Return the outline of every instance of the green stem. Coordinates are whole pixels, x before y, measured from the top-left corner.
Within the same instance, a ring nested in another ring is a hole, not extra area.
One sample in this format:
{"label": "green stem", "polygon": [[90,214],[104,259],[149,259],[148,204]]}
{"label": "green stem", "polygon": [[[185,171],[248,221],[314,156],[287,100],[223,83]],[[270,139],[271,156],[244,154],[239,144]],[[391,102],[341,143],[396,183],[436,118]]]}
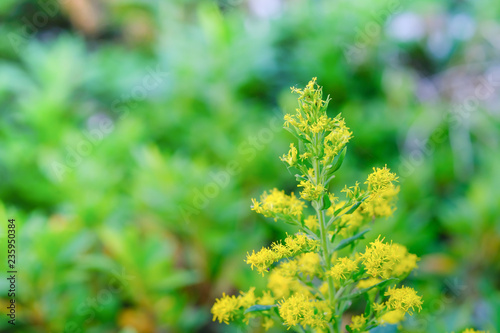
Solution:
{"label": "green stem", "polygon": [[[325,209],[318,209],[320,207],[322,208],[322,198],[318,199],[316,202],[316,206],[315,208],[318,218],[320,230],[320,239],[324,262],[326,271],[329,271],[331,267],[331,255],[329,250],[328,231],[326,227]],[[337,307],[335,305],[335,296],[336,292],[332,276],[328,276],[327,281],[329,289],[329,302],[331,307],[337,311]],[[320,168],[319,161],[315,159],[314,165],[316,180],[316,185],[321,184],[323,179],[320,175]],[[340,332],[338,323],[334,327],[334,332]]]}

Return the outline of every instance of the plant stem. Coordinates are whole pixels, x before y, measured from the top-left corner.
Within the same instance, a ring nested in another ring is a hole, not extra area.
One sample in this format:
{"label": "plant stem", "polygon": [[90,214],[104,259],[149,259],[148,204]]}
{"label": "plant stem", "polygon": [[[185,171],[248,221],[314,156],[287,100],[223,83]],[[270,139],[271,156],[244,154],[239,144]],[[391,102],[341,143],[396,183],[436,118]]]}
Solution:
{"label": "plant stem", "polygon": [[[331,267],[331,255],[329,249],[328,231],[326,227],[325,219],[325,211],[322,206],[322,198],[316,201],[316,206],[315,208],[318,218],[320,230],[320,238],[322,251],[323,255],[323,259],[325,263],[325,267],[326,271],[329,271]],[[329,302],[331,307],[336,310],[337,308],[334,303],[335,303],[335,296],[336,292],[332,277],[328,275],[327,280],[329,291]],[[320,175],[320,168],[319,161],[315,160],[314,166],[316,179],[316,185],[323,183],[323,179]],[[338,325],[334,325],[334,332],[340,332],[338,329]]]}

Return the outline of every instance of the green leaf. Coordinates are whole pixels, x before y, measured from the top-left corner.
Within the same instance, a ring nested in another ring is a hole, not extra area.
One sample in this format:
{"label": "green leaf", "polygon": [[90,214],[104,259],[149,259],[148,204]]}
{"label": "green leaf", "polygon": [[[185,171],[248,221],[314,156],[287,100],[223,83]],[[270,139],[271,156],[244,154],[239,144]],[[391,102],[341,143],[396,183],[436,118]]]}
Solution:
{"label": "green leaf", "polygon": [[339,216],[337,215],[350,204],[351,200],[348,201],[350,202],[345,203],[342,207],[337,209],[336,211],[335,209],[334,215],[335,217]]}
{"label": "green leaf", "polygon": [[355,204],[345,213],[343,214],[346,215],[351,214],[364,202],[364,198],[363,200],[359,201]]}
{"label": "green leaf", "polygon": [[302,135],[301,135],[295,130],[289,127],[283,127],[284,129],[290,133],[296,138],[300,141],[299,142],[303,141],[307,143],[311,143],[311,141],[306,138]]}
{"label": "green leaf", "polygon": [[[351,214],[365,201],[367,197],[366,197],[362,199],[361,200],[356,202],[348,211],[341,215],[346,215]],[[350,203],[346,204],[342,207],[338,209],[334,212],[334,215],[337,216],[339,212],[346,208],[345,207],[349,205],[349,204]]]}
{"label": "green leaf", "polygon": [[334,173],[336,171],[342,166],[346,153],[347,147],[344,147],[344,148],[340,154],[336,157],[337,160],[335,164],[330,172],[330,173]]}
{"label": "green leaf", "polygon": [[258,305],[258,304],[250,307],[244,311],[244,314],[246,314],[250,312],[264,311],[269,310],[275,307],[277,307],[277,305]]}
{"label": "green leaf", "polygon": [[290,133],[296,138],[299,140],[301,140],[300,136],[298,135],[294,129],[287,127],[283,127],[284,129]]}
{"label": "green leaf", "polygon": [[362,239],[364,239],[364,234],[371,230],[372,229],[366,229],[351,237],[344,239],[341,241],[339,243],[334,249],[334,251],[337,251],[349,245],[357,240]]}
{"label": "green leaf", "polygon": [[364,315],[367,319],[369,317],[372,312],[372,303],[370,299],[368,294],[365,294],[366,304]]}
{"label": "green leaf", "polygon": [[307,178],[301,175],[297,174],[295,174],[296,179],[299,183],[301,180],[307,180]]}
{"label": "green leaf", "polygon": [[388,284],[400,280],[396,278],[391,278],[386,280],[385,280],[378,283],[370,287],[365,288],[360,290],[355,293],[342,297],[338,300],[342,300],[351,299],[361,295],[376,287],[380,287],[383,288]]}
{"label": "green leaf", "polygon": [[298,221],[296,221],[289,217],[285,215],[281,215],[281,214],[278,216],[276,216],[284,222],[288,224],[296,226],[300,226],[302,222],[302,220]]}
{"label": "green leaf", "polygon": [[322,209],[324,210],[328,209],[331,205],[332,204],[329,197],[329,196],[328,193],[324,194],[322,201],[323,199],[323,205]]}
{"label": "green leaf", "polygon": [[307,152],[306,146],[305,145],[303,141],[301,140],[299,140],[298,143],[298,149],[299,155],[303,154],[303,153]]}

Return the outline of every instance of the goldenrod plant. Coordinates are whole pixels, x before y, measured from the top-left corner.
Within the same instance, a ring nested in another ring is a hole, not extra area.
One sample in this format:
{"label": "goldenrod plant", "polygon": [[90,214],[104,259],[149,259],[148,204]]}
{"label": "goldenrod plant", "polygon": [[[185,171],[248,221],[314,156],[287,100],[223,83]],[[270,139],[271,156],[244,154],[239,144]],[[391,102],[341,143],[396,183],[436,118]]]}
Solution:
{"label": "goldenrod plant", "polygon": [[395,200],[400,188],[396,185],[398,177],[386,167],[374,168],[363,185],[357,182],[351,187],[346,186],[335,194],[330,189],[336,173],[340,168],[346,154],[346,145],[353,136],[340,114],[334,118],[327,117],[328,98],[322,100],[322,89],[313,78],[304,89],[291,88],[293,93],[298,93],[298,107],[295,114],[286,114],[284,126],[297,140],[297,144],[291,142],[289,152],[280,158],[290,170],[296,170],[300,197],[275,189],[263,193],[259,200],[252,199],[252,210],[265,216],[293,225],[297,232],[256,252],[248,253],[246,262],[261,275],[267,277],[267,290],[257,293],[253,287],[237,296],[222,295],[212,307],[213,320],[226,323],[233,322],[248,324],[250,320],[258,320],[266,330],[277,325],[300,332],[365,332],[379,325],[399,323],[405,316],[421,310],[422,299],[413,288],[398,285],[417,265],[418,257],[408,252],[405,246],[388,241],[386,237],[379,235],[361,252],[357,251],[357,244],[369,230],[369,224],[378,218],[391,216],[395,209]]}

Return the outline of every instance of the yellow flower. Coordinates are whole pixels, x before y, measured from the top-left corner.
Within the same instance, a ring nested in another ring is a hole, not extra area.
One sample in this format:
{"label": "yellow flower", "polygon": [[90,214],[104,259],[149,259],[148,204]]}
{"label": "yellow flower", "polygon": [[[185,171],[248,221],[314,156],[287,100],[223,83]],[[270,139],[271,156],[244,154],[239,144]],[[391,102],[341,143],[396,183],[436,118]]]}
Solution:
{"label": "yellow flower", "polygon": [[406,247],[402,245],[398,244],[392,244],[396,249],[395,254],[396,252],[396,260],[397,262],[394,267],[392,271],[392,276],[399,277],[404,276],[410,273],[414,269],[418,267],[417,262],[420,259],[416,255],[408,252]]}
{"label": "yellow flower", "polygon": [[291,166],[295,165],[297,161],[297,156],[298,152],[293,143],[290,144],[290,149],[288,153],[288,155],[284,155],[281,157],[280,158],[281,160],[287,163]]}
{"label": "yellow flower", "polygon": [[325,315],[325,311],[318,311],[318,307],[323,308],[326,306],[322,303],[309,298],[303,294],[295,294],[279,302],[279,314],[286,326],[291,327],[296,325],[309,326],[313,328],[323,328],[327,326],[328,321],[327,315]]}
{"label": "yellow flower", "polygon": [[242,294],[238,297],[239,305],[239,306],[244,308],[245,309],[250,307],[256,304],[257,298],[256,298],[254,293],[255,289],[255,287],[251,287],[248,292],[239,292]]}
{"label": "yellow flower", "polygon": [[264,275],[264,272],[266,272],[271,264],[281,259],[281,257],[275,252],[268,248],[264,247],[258,252],[252,251],[252,255],[247,253],[246,263],[251,265],[252,270],[256,268],[258,272]]}
{"label": "yellow flower", "polygon": [[303,234],[297,234],[293,236],[288,236],[285,240],[285,245],[290,249],[291,255],[295,255],[300,251],[306,251],[314,250],[319,247],[319,241],[314,240]]}
{"label": "yellow flower", "polygon": [[298,271],[303,274],[303,276],[307,277],[311,279],[319,272],[321,258],[318,253],[313,252],[309,252],[303,254],[298,257]]}
{"label": "yellow flower", "polygon": [[360,189],[359,184],[359,182],[356,182],[354,186],[349,187],[348,188],[346,184],[343,190],[340,191],[346,193],[346,196],[351,199],[357,200],[360,196],[361,197],[364,192],[364,191]]}
{"label": "yellow flower", "polygon": [[252,270],[256,268],[259,273],[263,275],[267,272],[272,264],[286,257],[292,257],[303,251],[313,251],[319,246],[319,242],[308,237],[302,234],[298,234],[293,236],[287,236],[284,243],[276,242],[272,244],[270,248],[263,247],[259,252],[252,251],[252,254],[247,253],[246,263],[251,265]]}
{"label": "yellow flower", "polygon": [[395,173],[391,173],[389,169],[385,166],[384,168],[373,168],[374,172],[368,176],[368,180],[364,183],[368,185],[368,190],[375,194],[381,191],[386,189],[391,186],[393,182],[397,181],[398,178]]}
{"label": "yellow flower", "polygon": [[416,291],[410,287],[406,287],[402,286],[401,288],[393,288],[389,287],[384,296],[390,296],[386,304],[390,309],[395,310],[400,310],[408,313],[412,316],[412,311],[415,307],[420,312],[422,303],[422,297],[417,295]]}
{"label": "yellow flower", "polygon": [[370,218],[379,217],[388,217],[392,215],[396,208],[395,206],[395,202],[400,189],[399,190],[399,186],[396,186],[391,183],[386,189],[380,190],[376,193],[372,193],[365,201],[360,207],[364,214]]}
{"label": "yellow flower", "polygon": [[386,307],[384,303],[373,303],[373,308],[376,313],[377,311],[377,313],[382,311],[385,310]]}
{"label": "yellow flower", "polygon": [[291,125],[296,127],[298,126],[298,122],[295,120],[294,116],[290,115],[291,114],[286,114],[284,117],[285,123],[285,127],[289,127],[289,125]]}
{"label": "yellow flower", "polygon": [[352,316],[351,320],[351,324],[349,326],[352,330],[356,331],[360,331],[364,328],[367,321],[367,318],[364,317],[364,315],[358,315],[356,316]]}
{"label": "yellow flower", "polygon": [[395,173],[391,173],[386,165],[384,168],[373,168],[374,172],[368,176],[366,183],[368,187],[368,191],[370,191],[370,197],[363,203],[361,208],[370,218],[377,217],[386,217],[392,215],[395,209],[395,200],[399,191],[399,187],[395,186],[394,182],[397,182],[398,178]]}
{"label": "yellow flower", "polygon": [[385,279],[389,278],[391,272],[399,258],[397,251],[400,249],[391,244],[383,243],[379,236],[375,241],[370,243],[370,245],[366,247],[366,252],[360,255],[362,262],[366,269],[368,275],[375,277],[379,276]]}
{"label": "yellow flower", "polygon": [[218,320],[220,324],[223,322],[229,325],[229,321],[234,319],[235,314],[239,307],[239,303],[237,299],[234,295],[232,296],[228,296],[224,292],[221,299],[217,299],[211,310],[213,317],[213,321]]}
{"label": "yellow flower", "polygon": [[340,220],[340,225],[344,227],[340,230],[340,235],[345,238],[351,236],[364,224],[365,220],[365,219],[358,209],[352,213],[347,215],[342,216]]}
{"label": "yellow flower", "polygon": [[304,189],[300,194],[303,199],[310,201],[317,200],[324,193],[325,189],[323,185],[322,184],[314,185],[311,181],[307,180],[302,180],[298,186],[299,187],[303,187]]}
{"label": "yellow flower", "polygon": [[335,280],[345,279],[350,276],[353,272],[357,271],[358,269],[356,261],[346,257],[343,257],[338,259],[336,264],[327,272],[327,275],[332,276]]}
{"label": "yellow flower", "polygon": [[336,128],[332,131],[325,137],[324,144],[324,156],[322,162],[324,166],[332,162],[335,157],[339,154],[352,137],[352,132],[350,132],[348,127],[345,126],[344,120],[339,120]]}
{"label": "yellow flower", "polygon": [[243,315],[243,311],[251,306],[255,305],[257,299],[254,294],[255,288],[251,288],[247,293],[242,292],[238,297],[234,296],[229,296],[224,293],[221,299],[217,299],[211,310],[213,317],[213,321],[218,320],[220,324],[223,322],[229,325],[229,321],[235,320],[238,317]]}
{"label": "yellow flower", "polygon": [[401,310],[394,310],[386,313],[380,317],[381,323],[394,324],[401,322],[404,318],[405,314],[405,312]]}
{"label": "yellow flower", "polygon": [[319,223],[316,215],[309,215],[304,221],[306,227],[312,231],[316,231],[319,227]]}
{"label": "yellow flower", "polygon": [[329,293],[329,287],[327,282],[323,282],[319,288],[320,293],[326,298],[324,299],[328,299]]}
{"label": "yellow flower", "polygon": [[285,270],[280,269],[276,269],[271,272],[268,279],[267,286],[272,292],[275,298],[279,298],[288,297],[293,291],[305,288],[300,283],[294,276],[290,276]]}
{"label": "yellow flower", "polygon": [[267,331],[274,326],[274,321],[269,317],[264,317],[262,323],[262,327]]}
{"label": "yellow flower", "polygon": [[306,153],[300,154],[299,159],[300,157],[301,162],[302,161],[311,157],[312,156],[311,153],[307,152]]}
{"label": "yellow flower", "polygon": [[382,280],[377,278],[367,278],[369,279],[360,280],[357,284],[357,288],[362,289],[368,288],[373,286],[377,284],[378,283],[382,282]]}
{"label": "yellow flower", "polygon": [[262,214],[266,217],[273,217],[276,221],[279,216],[289,216],[297,218],[301,217],[305,204],[293,195],[287,195],[282,191],[274,189],[269,192],[271,193],[264,192],[260,198],[260,202],[252,198],[252,209],[258,213]]}
{"label": "yellow flower", "polygon": [[264,291],[262,296],[259,298],[258,303],[258,304],[263,305],[271,305],[275,304],[275,300],[270,291]]}
{"label": "yellow flower", "polygon": [[487,331],[478,331],[471,328],[467,328],[469,329],[465,329],[462,333],[490,333]]}

